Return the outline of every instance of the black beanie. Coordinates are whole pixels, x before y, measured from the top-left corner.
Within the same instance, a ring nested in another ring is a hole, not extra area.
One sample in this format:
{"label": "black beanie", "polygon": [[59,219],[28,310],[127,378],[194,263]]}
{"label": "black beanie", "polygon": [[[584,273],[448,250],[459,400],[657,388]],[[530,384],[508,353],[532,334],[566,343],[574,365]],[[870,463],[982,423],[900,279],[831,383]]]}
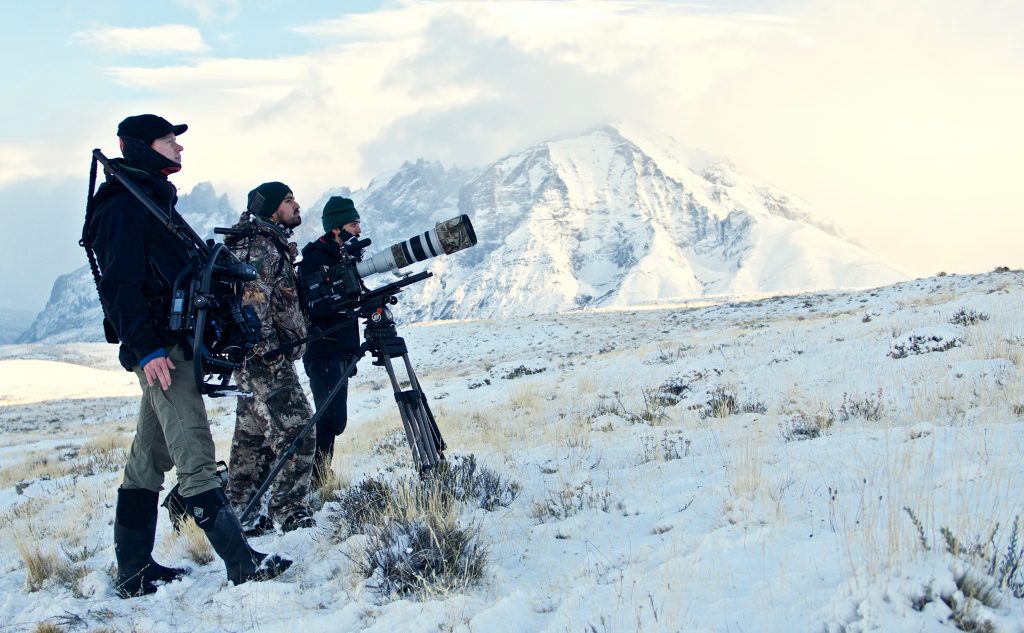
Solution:
{"label": "black beanie", "polygon": [[118,126],[117,137],[137,138],[149,145],[155,140],[172,133],[179,135],[183,134],[189,127],[184,124],[173,125],[165,119],[153,114],[144,114],[126,117]]}
{"label": "black beanie", "polygon": [[269,218],[275,213],[288,193],[292,193],[291,189],[282,182],[273,181],[264,183],[249,192],[248,196],[247,211],[260,217]]}
{"label": "black beanie", "polygon": [[323,224],[325,233],[330,233],[333,229],[341,227],[346,224],[361,219],[351,199],[338,196],[332,196],[325,205],[323,211]]}

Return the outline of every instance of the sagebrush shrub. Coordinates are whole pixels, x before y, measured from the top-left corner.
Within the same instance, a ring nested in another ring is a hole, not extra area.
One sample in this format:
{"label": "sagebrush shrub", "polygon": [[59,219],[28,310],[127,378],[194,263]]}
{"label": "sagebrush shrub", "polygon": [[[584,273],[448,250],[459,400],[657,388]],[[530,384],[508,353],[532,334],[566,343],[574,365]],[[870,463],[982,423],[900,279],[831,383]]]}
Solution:
{"label": "sagebrush shrub", "polygon": [[885,411],[885,407],[881,389],[879,388],[875,394],[868,394],[856,399],[845,392],[843,396],[843,402],[835,412],[830,409],[829,417],[831,421],[845,422],[851,419],[863,419],[867,421],[880,421]]}
{"label": "sagebrush shrub", "polygon": [[[1004,591],[1018,599],[1024,599],[1024,546],[1021,542],[1021,522],[1019,516],[1015,516],[1006,545],[997,542],[1000,525],[996,524],[986,537],[978,537],[966,543],[945,526],[939,529],[944,550],[956,561],[951,567],[956,593],[947,591],[935,594],[929,586],[921,595],[914,599],[911,606],[921,612],[929,602],[940,600],[952,611],[951,620],[958,630],[995,633],[997,630],[991,622],[978,615],[976,605],[981,604],[991,608],[1002,607]],[[910,507],[903,507],[915,527],[920,545],[926,552],[931,549],[923,524]]]}
{"label": "sagebrush shrub", "polygon": [[808,415],[802,413],[793,417],[790,421],[782,430],[782,436],[785,441],[797,441],[815,439],[819,437],[832,426],[834,419],[831,415],[827,416],[820,414]]}
{"label": "sagebrush shrub", "polygon": [[612,493],[608,490],[595,490],[592,481],[588,480],[575,486],[568,485],[560,489],[549,492],[545,499],[541,501],[534,502],[532,515],[537,519],[544,521],[549,518],[560,520],[565,519],[587,509],[598,509],[603,512],[608,512],[612,505]]}
{"label": "sagebrush shrub", "polygon": [[949,320],[950,324],[966,326],[975,325],[980,322],[989,320],[990,316],[984,313],[978,312],[973,309],[960,307]]}
{"label": "sagebrush shrub", "polygon": [[391,486],[382,480],[369,478],[337,494],[334,504],[338,511],[332,515],[340,541],[349,535],[362,531],[365,527],[381,524],[390,504],[394,500]]}
{"label": "sagebrush shrub", "polygon": [[723,418],[742,413],[764,413],[768,410],[764,403],[757,401],[751,401],[741,402],[736,395],[728,387],[720,386],[713,390],[708,401],[702,405],[695,406],[701,419],[714,418]]}
{"label": "sagebrush shrub", "polygon": [[358,571],[369,580],[369,586],[383,595],[392,596],[418,595],[427,597],[462,589],[475,583],[482,578],[487,562],[487,550],[479,542],[479,527],[461,528],[450,515],[429,514],[411,519],[396,518],[372,530],[360,556],[355,561]]}
{"label": "sagebrush shrub", "polygon": [[483,510],[491,511],[498,507],[508,507],[520,493],[521,487],[518,483],[508,480],[489,468],[478,464],[474,454],[463,456],[455,456],[446,460],[434,475],[431,482],[441,494],[449,494],[455,499],[462,502],[472,502]]}

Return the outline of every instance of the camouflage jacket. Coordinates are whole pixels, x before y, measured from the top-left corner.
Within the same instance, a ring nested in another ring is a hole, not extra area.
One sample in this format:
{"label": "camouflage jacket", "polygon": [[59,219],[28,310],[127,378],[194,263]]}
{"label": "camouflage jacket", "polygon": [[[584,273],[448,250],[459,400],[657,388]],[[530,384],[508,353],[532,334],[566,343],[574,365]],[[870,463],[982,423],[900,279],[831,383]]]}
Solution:
{"label": "camouflage jacket", "polygon": [[[306,321],[300,305],[297,285],[298,281],[294,261],[298,253],[296,243],[287,241],[291,232],[259,217],[250,221],[248,213],[243,213],[239,222],[232,228],[241,229],[257,228],[259,233],[254,237],[244,236],[229,236],[224,242],[240,260],[254,265],[258,273],[258,278],[245,284],[243,291],[243,304],[253,307],[261,322],[261,337],[260,352],[271,351],[279,346],[306,336]],[[303,345],[292,349],[284,356],[293,361],[301,357],[305,349]]]}

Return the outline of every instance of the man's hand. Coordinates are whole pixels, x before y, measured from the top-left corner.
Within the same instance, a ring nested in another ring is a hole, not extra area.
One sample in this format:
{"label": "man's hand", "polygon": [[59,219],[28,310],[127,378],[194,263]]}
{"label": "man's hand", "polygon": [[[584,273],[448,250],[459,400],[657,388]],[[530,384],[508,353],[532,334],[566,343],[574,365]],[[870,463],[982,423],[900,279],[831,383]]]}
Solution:
{"label": "man's hand", "polygon": [[148,362],[143,368],[148,384],[151,388],[154,384],[154,381],[159,381],[161,387],[164,391],[168,390],[172,382],[170,372],[175,366],[169,357],[158,357]]}

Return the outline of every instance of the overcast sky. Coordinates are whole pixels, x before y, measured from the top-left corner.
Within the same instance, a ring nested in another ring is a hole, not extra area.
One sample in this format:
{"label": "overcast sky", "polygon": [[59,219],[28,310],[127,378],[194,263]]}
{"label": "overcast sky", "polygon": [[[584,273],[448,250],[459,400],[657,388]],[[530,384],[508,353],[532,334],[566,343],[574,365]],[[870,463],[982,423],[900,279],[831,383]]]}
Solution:
{"label": "overcast sky", "polygon": [[740,171],[801,196],[860,242],[912,275],[988,271],[999,265],[1024,268],[1024,210],[1018,184],[1024,180],[1024,3],[1017,1],[902,0],[726,2],[410,2],[243,0],[170,0],[166,2],[40,0],[5,4],[0,141],[0,208],[10,221],[2,236],[3,266],[0,307],[43,308],[54,278],[85,263],[80,238],[91,148],[116,156],[115,125],[126,115],[151,111],[191,127],[182,138],[184,170],[173,179],[182,191],[207,180],[239,206],[244,192],[263,180],[285,180],[308,206],[331,186],[363,187],[375,175],[419,156],[465,166],[487,163],[537,142],[610,121],[640,122],[688,144],[730,158]]}

